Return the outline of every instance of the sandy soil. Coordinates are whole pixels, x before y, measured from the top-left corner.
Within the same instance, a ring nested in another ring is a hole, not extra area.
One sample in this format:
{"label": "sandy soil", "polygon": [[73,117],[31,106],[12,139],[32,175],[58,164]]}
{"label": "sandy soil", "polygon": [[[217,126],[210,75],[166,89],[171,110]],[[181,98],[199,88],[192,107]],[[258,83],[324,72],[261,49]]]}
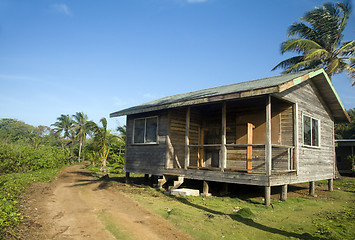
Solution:
{"label": "sandy soil", "polygon": [[24,223],[23,236],[27,239],[55,239],[59,240],[70,239],[142,239],[146,240],[153,239],[191,239],[191,237],[184,234],[175,228],[168,222],[164,219],[148,211],[139,205],[139,204],[117,189],[111,187],[103,186],[104,181],[99,181],[80,165],[76,165],[67,168],[61,172],[55,180],[51,183],[38,183],[33,185],[28,192],[22,204],[24,211]]}

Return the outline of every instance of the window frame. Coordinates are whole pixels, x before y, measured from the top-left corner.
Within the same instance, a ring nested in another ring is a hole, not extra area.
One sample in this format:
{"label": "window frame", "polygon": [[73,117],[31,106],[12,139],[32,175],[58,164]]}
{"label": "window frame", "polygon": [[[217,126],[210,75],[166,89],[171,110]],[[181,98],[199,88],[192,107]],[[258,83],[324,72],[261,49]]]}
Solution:
{"label": "window frame", "polygon": [[[321,145],[321,136],[320,132],[321,126],[320,127],[321,122],[319,119],[309,116],[311,115],[306,114],[302,114],[302,126],[303,142],[303,146],[306,147],[319,149]],[[306,144],[305,141],[305,123],[304,118],[306,117],[310,118],[310,123],[311,137],[310,135],[311,141],[311,145]],[[318,129],[317,133],[318,145],[313,145],[313,120],[316,120],[318,123]]]}
{"label": "window frame", "polygon": [[[133,130],[132,145],[155,145],[159,144],[158,127],[159,129],[159,117],[157,116],[148,116],[150,117],[146,117],[138,118],[134,119],[133,124]],[[153,119],[155,118],[156,120],[156,125],[157,123],[156,130],[156,141],[154,142],[146,142],[147,124],[147,119]],[[139,143],[136,143],[135,141],[135,137],[136,121],[138,121],[139,120],[144,120],[144,127],[143,138],[143,142]]]}

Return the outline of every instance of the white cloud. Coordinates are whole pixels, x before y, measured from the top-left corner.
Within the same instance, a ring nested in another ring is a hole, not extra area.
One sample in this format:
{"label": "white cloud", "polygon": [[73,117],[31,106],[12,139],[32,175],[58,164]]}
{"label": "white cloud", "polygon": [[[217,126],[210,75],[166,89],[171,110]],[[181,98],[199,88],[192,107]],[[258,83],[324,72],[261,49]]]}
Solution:
{"label": "white cloud", "polygon": [[207,0],[186,0],[188,4],[189,3],[201,3],[209,1]]}
{"label": "white cloud", "polygon": [[60,13],[62,13],[69,16],[70,14],[71,16],[71,12],[69,8],[66,4],[53,4],[52,7],[54,10]]}

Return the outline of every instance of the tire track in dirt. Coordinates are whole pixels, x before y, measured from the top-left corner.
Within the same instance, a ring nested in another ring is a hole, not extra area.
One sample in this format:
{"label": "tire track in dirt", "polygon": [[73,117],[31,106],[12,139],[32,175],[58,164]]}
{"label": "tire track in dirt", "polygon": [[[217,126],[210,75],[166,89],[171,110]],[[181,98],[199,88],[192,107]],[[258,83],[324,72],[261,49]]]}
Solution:
{"label": "tire track in dirt", "polygon": [[32,239],[99,239],[142,239],[146,240],[161,239],[192,239],[192,238],[176,229],[166,220],[150,212],[142,207],[136,202],[121,192],[114,188],[103,188],[99,185],[104,183],[96,180],[82,165],[75,165],[67,168],[62,171],[51,185],[46,191],[33,191],[29,198],[29,209],[36,209],[36,214],[35,218],[38,226],[42,226],[38,230],[33,232]]}

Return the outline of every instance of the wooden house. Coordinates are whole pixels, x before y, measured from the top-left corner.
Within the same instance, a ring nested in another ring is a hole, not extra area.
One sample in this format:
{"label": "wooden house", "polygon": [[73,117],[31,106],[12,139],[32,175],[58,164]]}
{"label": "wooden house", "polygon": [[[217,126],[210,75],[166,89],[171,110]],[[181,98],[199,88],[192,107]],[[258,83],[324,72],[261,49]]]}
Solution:
{"label": "wooden house", "polygon": [[167,97],[112,113],[110,117],[127,115],[127,133],[125,163],[125,171],[163,176],[178,176],[190,179],[203,180],[206,186],[208,181],[265,186],[265,204],[269,206],[271,186],[282,186],[282,199],[287,199],[287,184],[310,182],[310,193],[314,193],[314,181],[328,179],[331,190],[335,167],[334,122],[349,122],[349,117],[327,75],[323,69],[318,69],[283,75],[192,92]]}

